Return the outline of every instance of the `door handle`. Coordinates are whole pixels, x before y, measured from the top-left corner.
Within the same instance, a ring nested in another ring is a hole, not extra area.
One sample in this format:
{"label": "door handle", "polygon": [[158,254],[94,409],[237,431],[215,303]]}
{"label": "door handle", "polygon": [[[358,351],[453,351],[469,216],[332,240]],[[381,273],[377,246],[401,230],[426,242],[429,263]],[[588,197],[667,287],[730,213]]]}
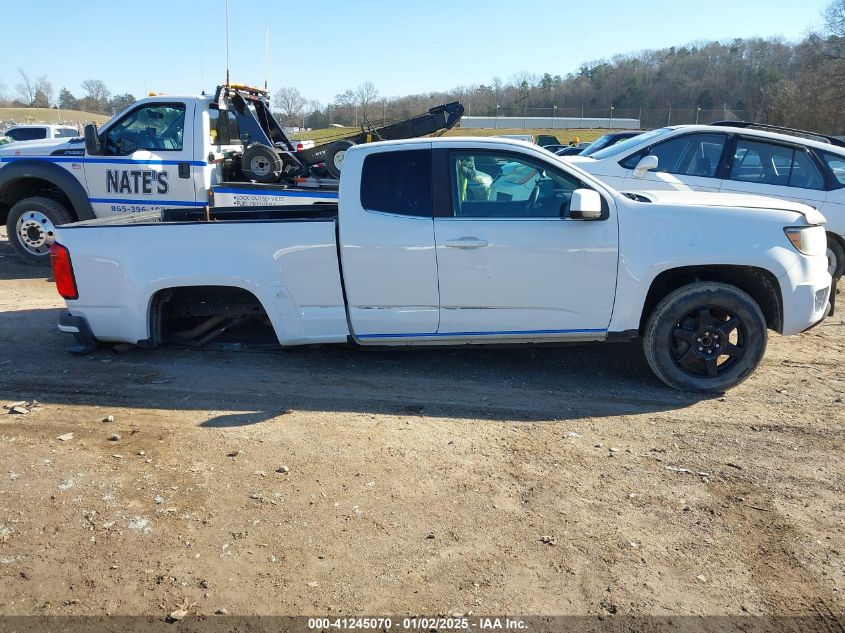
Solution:
{"label": "door handle", "polygon": [[488,241],[475,237],[464,237],[454,240],[445,240],[445,246],[448,247],[470,249],[480,248],[488,246]]}

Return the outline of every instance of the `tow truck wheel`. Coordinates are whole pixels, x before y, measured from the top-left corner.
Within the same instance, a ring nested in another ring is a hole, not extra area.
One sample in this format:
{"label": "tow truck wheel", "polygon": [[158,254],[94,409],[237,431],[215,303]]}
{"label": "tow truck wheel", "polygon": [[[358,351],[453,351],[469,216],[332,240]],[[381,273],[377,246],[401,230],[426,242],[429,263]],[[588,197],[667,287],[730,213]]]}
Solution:
{"label": "tow truck wheel", "polygon": [[277,152],[271,147],[259,143],[255,143],[246,148],[241,159],[241,167],[244,174],[248,179],[267,184],[277,182],[281,176],[282,172],[282,162]]}
{"label": "tow truck wheel", "polygon": [[50,247],[54,240],[54,230],[56,226],[74,221],[72,214],[60,203],[52,199],[44,197],[34,197],[21,200],[11,207],[7,217],[7,236],[14,250],[26,263],[34,265],[50,265]]}
{"label": "tow truck wheel", "polygon": [[347,140],[342,140],[334,143],[326,150],[325,161],[326,171],[334,178],[340,178],[342,167],[346,151],[355,144]]}

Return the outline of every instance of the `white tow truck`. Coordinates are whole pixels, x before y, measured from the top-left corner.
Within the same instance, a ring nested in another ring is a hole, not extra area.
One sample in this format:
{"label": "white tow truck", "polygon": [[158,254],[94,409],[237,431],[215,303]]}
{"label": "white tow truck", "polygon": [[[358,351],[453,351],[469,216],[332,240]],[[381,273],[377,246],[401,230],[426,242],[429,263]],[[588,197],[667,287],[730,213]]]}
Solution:
{"label": "white tow truck", "polygon": [[383,139],[406,138],[434,133],[455,126],[464,112],[459,102],[443,104],[415,117],[377,127],[371,126],[350,137],[348,131],[320,144],[291,142],[271,113],[265,90],[237,84],[219,86],[213,96],[152,96],[133,103],[100,128],[86,125],[84,137],[37,141],[0,147],[0,218],[5,217],[9,241],[24,262],[47,265],[56,225],[77,221],[170,208],[211,208],[215,206],[268,206],[337,202],[338,179],[345,151],[354,144]]}
{"label": "white tow truck", "polygon": [[674,388],[717,393],[740,383],[757,367],[766,349],[767,329],[794,335],[822,321],[830,307],[831,276],[826,270],[824,217],[808,205],[769,198],[692,192],[621,193],[539,147],[515,140],[440,138],[357,145],[347,151],[337,205],[308,205],[271,208],[219,207],[209,211],[178,209],[93,220],[58,227],[52,251],[54,277],[69,311],[60,318],[59,330],[74,334],[83,353],[100,342],[153,346],[165,342],[203,345],[256,342],[264,324],[269,343],[282,346],[349,342],[360,345],[416,345],[532,344],[642,339],[646,358],[658,377]]}

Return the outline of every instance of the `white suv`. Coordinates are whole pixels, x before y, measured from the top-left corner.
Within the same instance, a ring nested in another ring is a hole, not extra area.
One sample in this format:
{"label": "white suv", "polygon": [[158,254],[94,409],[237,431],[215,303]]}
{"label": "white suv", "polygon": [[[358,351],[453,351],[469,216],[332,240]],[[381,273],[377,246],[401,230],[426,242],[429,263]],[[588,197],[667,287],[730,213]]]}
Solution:
{"label": "white suv", "polygon": [[2,133],[16,142],[48,140],[63,138],[73,138],[81,136],[80,132],[74,127],[61,125],[45,124],[27,124],[12,127]]}
{"label": "white suv", "polygon": [[741,122],[720,122],[709,125],[683,125],[656,129],[631,138],[594,153],[590,157],[570,156],[564,158],[623,192],[669,189],[750,193],[803,202],[820,210],[827,218],[829,271],[836,278],[841,278],[845,268],[845,141],[799,130]]}

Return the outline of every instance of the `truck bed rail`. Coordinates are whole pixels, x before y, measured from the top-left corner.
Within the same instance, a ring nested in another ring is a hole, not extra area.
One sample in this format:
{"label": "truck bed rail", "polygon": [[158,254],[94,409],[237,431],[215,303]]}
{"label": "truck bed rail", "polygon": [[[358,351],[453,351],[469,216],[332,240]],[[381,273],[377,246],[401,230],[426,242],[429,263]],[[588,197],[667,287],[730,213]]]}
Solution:
{"label": "truck bed rail", "polygon": [[95,219],[63,225],[63,228],[110,227],[133,225],[145,225],[162,223],[175,224],[212,222],[280,221],[334,221],[338,215],[338,203],[318,203],[314,204],[274,206],[239,207],[213,207],[207,212],[201,208],[173,208],[147,212],[121,215]]}

